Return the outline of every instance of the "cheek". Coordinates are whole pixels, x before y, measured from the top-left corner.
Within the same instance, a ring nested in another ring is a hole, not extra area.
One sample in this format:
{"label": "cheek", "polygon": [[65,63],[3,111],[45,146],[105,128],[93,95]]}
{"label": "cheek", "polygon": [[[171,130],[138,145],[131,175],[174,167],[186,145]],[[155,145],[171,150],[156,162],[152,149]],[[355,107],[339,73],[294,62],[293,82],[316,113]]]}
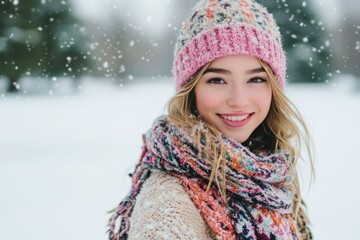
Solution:
{"label": "cheek", "polygon": [[219,98],[216,96],[215,96],[213,91],[209,91],[208,89],[204,88],[198,88],[200,89],[195,89],[196,101],[196,107],[200,114],[204,115],[209,111],[215,110],[218,107],[219,103]]}
{"label": "cheek", "polygon": [[257,99],[257,102],[261,109],[262,109],[263,113],[268,113],[270,108],[272,98],[272,94],[271,91],[265,91],[267,92],[263,92]]}

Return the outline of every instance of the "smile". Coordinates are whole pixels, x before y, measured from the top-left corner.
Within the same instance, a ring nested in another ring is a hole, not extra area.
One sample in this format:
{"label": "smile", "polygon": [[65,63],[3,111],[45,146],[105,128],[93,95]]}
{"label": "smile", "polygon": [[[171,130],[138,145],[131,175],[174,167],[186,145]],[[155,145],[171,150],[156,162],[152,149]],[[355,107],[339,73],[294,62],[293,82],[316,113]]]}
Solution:
{"label": "smile", "polygon": [[230,127],[242,127],[246,125],[249,122],[253,115],[253,113],[249,114],[241,115],[228,115],[218,114],[218,115],[225,124]]}
{"label": "smile", "polygon": [[220,117],[226,120],[235,121],[241,121],[249,117],[250,114],[246,114],[248,115],[236,116],[220,115]]}

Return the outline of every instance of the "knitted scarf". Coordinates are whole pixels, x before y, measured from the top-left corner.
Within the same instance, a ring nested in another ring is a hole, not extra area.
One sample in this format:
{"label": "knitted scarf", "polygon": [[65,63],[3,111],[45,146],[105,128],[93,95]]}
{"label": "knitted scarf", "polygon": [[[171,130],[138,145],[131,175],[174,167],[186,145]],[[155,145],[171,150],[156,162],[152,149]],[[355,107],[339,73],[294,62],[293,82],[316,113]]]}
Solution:
{"label": "knitted scarf", "polygon": [[184,188],[196,206],[200,211],[205,221],[214,232],[218,239],[300,239],[296,225],[291,217],[293,194],[291,190],[294,174],[290,159],[290,154],[280,150],[270,155],[264,156],[252,152],[246,147],[224,136],[222,138],[226,152],[226,163],[225,167],[226,179],[226,204],[222,199],[218,190],[214,185],[206,192],[212,169],[210,164],[199,154],[199,150],[205,151],[205,143],[201,145],[201,149],[197,149],[193,138],[186,132],[174,125],[165,121],[163,117],[159,117],[154,123],[152,127],[144,136],[144,144],[142,153],[139,161],[132,176],[132,187],[130,192],[115,210],[109,222],[109,240],[127,239],[130,226],[130,217],[138,195],[143,184],[150,175],[152,169],[160,169],[179,178]]}

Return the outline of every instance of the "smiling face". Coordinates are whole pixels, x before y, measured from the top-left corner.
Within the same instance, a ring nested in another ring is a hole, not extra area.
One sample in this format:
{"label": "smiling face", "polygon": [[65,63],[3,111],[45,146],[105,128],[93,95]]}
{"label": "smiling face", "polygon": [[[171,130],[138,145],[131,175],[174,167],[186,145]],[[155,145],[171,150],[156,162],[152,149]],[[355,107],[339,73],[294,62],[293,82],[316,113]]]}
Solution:
{"label": "smiling face", "polygon": [[264,120],[269,112],[272,94],[269,77],[257,59],[257,58],[246,55],[231,55],[215,59],[201,77],[195,87],[196,108],[202,119],[206,122],[213,126],[223,134],[241,143],[247,140],[251,134]]}

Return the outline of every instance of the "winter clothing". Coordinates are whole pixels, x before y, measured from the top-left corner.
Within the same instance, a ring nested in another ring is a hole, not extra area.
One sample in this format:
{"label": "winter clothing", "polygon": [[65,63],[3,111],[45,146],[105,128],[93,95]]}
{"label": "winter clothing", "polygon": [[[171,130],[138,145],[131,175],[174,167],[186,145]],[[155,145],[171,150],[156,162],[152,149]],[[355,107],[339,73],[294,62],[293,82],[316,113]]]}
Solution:
{"label": "winter clothing", "polygon": [[272,15],[268,13],[264,7],[252,0],[200,0],[192,10],[189,16],[184,22],[176,44],[174,56],[173,68],[173,72],[176,82],[176,89],[179,90],[190,78],[194,73],[204,65],[219,57],[234,54],[244,54],[256,57],[268,63],[274,72],[281,87],[285,86],[286,65],[285,54],[282,45],[279,29]]}
{"label": "winter clothing", "polygon": [[216,239],[216,235],[209,227],[203,219],[201,214],[192,201],[178,178],[159,170],[153,169],[150,177],[145,182],[141,190],[136,199],[136,203],[130,218],[129,240],[148,239],[160,240],[163,239],[176,239],[203,240]]}
{"label": "winter clothing", "polygon": [[[226,179],[227,203],[223,202],[216,187],[212,186],[207,194],[206,189],[210,177],[211,166],[205,159],[203,155],[206,143],[201,144],[201,149],[197,149],[192,137],[187,133],[173,124],[165,122],[161,116],[156,120],[144,139],[143,153],[133,175],[133,185],[130,193],[120,204],[111,220],[110,239],[127,239],[129,230],[131,215],[138,195],[145,181],[151,174],[151,169],[159,169],[178,178],[195,205],[199,210],[205,221],[219,239],[275,239],[301,239],[295,223],[291,216],[292,210],[293,195],[291,190],[294,174],[289,154],[280,150],[273,154],[267,156],[253,153],[247,148],[224,136],[222,138],[226,152]],[[120,227],[118,231],[114,230],[117,220]]]}
{"label": "winter clothing", "polygon": [[[128,240],[149,239],[154,239],[158,240],[165,239],[211,240],[217,239],[215,234],[202,218],[201,214],[192,201],[178,178],[159,170],[153,169],[150,177],[145,182],[141,190],[136,199],[136,203],[130,218],[130,224]],[[307,225],[301,207],[297,219],[297,226],[301,235],[301,239],[306,240],[312,239],[311,232]]]}

